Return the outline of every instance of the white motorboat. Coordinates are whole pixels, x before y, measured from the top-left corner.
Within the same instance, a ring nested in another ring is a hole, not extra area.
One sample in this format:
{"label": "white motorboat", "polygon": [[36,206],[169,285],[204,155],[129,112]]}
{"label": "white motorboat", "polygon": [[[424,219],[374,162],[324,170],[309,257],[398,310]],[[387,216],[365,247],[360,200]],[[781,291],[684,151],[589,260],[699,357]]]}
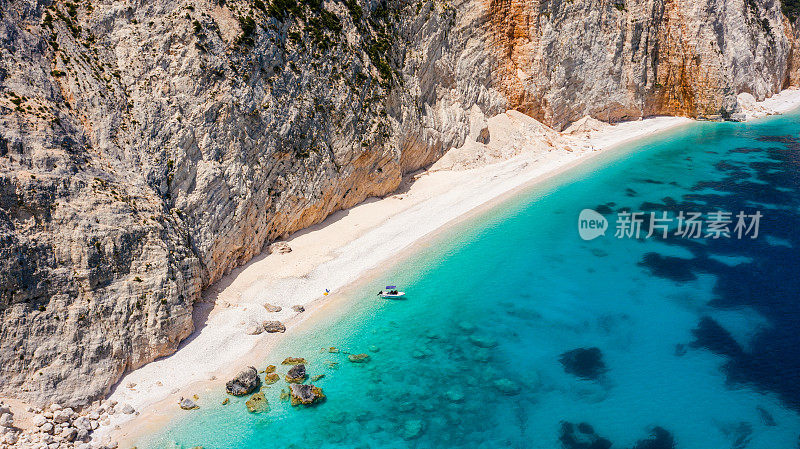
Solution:
{"label": "white motorboat", "polygon": [[386,290],[382,290],[377,294],[383,298],[392,299],[400,298],[405,296],[405,292],[399,291],[395,285],[389,285],[391,286],[386,286]]}

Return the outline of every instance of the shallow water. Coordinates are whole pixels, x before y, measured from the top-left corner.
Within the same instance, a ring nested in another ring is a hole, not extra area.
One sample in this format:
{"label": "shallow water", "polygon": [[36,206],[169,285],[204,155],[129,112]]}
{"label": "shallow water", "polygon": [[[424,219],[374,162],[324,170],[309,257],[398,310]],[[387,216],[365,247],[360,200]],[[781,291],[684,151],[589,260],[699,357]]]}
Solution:
{"label": "shallow water", "polygon": [[[289,447],[606,448],[797,448],[800,441],[800,254],[800,113],[745,124],[697,123],[615,152],[612,156],[582,167],[445,233],[434,244],[389,270],[383,279],[355,294],[349,306],[322,319],[315,328],[302,330],[280,346],[269,360],[253,360],[259,370],[288,356],[306,357],[311,375],[326,374],[313,384],[322,387],[328,399],[317,407],[295,408],[280,399],[283,380],[264,390],[272,410],[258,415],[247,413],[242,397],[220,406],[224,394],[199,398],[200,410],[185,413],[160,433],[139,442],[138,447],[273,448]],[[614,238],[614,225],[618,210],[762,212],[757,239]],[[584,207],[606,212],[612,228],[603,236],[588,242],[578,238],[577,216]],[[387,281],[400,284],[408,294],[407,300],[383,301],[374,295]],[[371,354],[368,364],[350,363],[345,352]],[[340,353],[320,352],[333,345]],[[281,377],[289,367],[278,366]]]}

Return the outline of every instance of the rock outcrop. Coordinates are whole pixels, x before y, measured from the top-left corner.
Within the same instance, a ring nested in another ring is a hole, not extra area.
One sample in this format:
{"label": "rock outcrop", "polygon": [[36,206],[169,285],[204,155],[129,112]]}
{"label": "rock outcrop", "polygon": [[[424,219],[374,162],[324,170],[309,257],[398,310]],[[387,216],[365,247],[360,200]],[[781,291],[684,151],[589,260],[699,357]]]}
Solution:
{"label": "rock outcrop", "polygon": [[236,377],[226,383],[226,389],[227,393],[236,396],[240,396],[248,394],[256,390],[260,386],[261,382],[255,367],[249,367],[239,373],[238,373]]}
{"label": "rock outcrop", "polygon": [[736,112],[735,95],[746,91],[759,100],[798,80],[796,32],[775,1],[730,0],[554,1],[469,0],[405,2],[364,0],[283,2],[238,0],[87,2],[0,0],[0,393],[42,404],[54,401],[80,407],[106,394],[123,373],[170,353],[193,331],[192,310],[203,289],[263,250],[272,241],[320,221],[333,212],[396,190],[404,173],[430,165],[452,147],[496,139],[484,133],[487,119],[512,108],[559,128],[586,115],[609,121],[663,113],[695,116]]}
{"label": "rock outcrop", "polygon": [[322,401],[325,399],[322,389],[316,386],[308,384],[290,384],[290,398],[292,406],[303,405],[312,405]]}

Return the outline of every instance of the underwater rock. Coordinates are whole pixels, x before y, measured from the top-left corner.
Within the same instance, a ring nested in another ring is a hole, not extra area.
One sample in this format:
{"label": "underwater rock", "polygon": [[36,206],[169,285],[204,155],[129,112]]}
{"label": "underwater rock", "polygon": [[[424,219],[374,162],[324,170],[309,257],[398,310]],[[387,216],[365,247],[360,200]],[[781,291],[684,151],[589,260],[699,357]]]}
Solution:
{"label": "underwater rock", "polygon": [[348,360],[351,362],[356,363],[365,363],[369,361],[370,360],[370,356],[369,355],[365,353],[360,353],[362,354],[352,354],[348,356]]}
{"label": "underwater rock", "polygon": [[675,444],[673,436],[666,430],[656,425],[651,431],[651,437],[647,439],[637,441],[633,448],[634,449],[675,449]]}
{"label": "underwater rock", "polygon": [[459,389],[451,389],[445,392],[445,396],[447,400],[454,403],[458,403],[463,402],[465,398],[465,394]]}
{"label": "underwater rock", "polygon": [[598,435],[590,425],[586,423],[581,423],[577,425],[577,433],[575,424],[567,422],[562,422],[559,439],[564,449],[609,449],[612,445],[611,441]]}
{"label": "underwater rock", "polygon": [[285,359],[284,359],[281,364],[284,365],[292,365],[305,364],[307,363],[305,359],[304,358],[294,357],[289,357]]}
{"label": "underwater rock", "polygon": [[296,406],[301,404],[306,405],[311,405],[324,400],[325,396],[321,388],[308,384],[296,384],[294,383],[290,385],[290,391],[291,405]]}
{"label": "underwater rock", "polygon": [[315,382],[325,377],[325,374],[318,374],[320,375],[315,375],[311,377],[311,381],[314,382]]}
{"label": "underwater rock", "polygon": [[772,415],[767,410],[760,406],[758,406],[757,409],[761,418],[762,423],[766,426],[776,426],[776,423]]}
{"label": "underwater rock", "polygon": [[293,366],[288,372],[285,377],[286,381],[290,383],[301,383],[305,380],[306,376],[306,368],[304,364],[299,364]]}
{"label": "underwater rock", "polygon": [[503,378],[502,379],[498,379],[493,382],[494,387],[502,393],[502,394],[511,396],[519,394],[521,390],[520,386],[509,379]]}
{"label": "underwater rock", "polygon": [[475,325],[469,322],[465,321],[460,321],[457,325],[460,330],[465,334],[469,334],[473,333],[476,329]]}
{"label": "underwater rock", "polygon": [[402,436],[405,440],[409,440],[418,438],[423,432],[424,428],[423,422],[420,420],[406,420],[403,426]]}
{"label": "underwater rock", "polygon": [[606,368],[602,358],[602,353],[599,348],[595,347],[589,348],[578,348],[561,354],[560,361],[564,368],[565,372],[582,378],[595,380],[605,372]]}
{"label": "underwater rock", "polygon": [[478,362],[485,363],[489,361],[491,357],[491,351],[487,348],[482,348],[478,347],[473,353],[473,359]]}
{"label": "underwater rock", "polygon": [[264,331],[268,333],[280,333],[285,332],[286,328],[280,321],[265,321],[263,324]]}
{"label": "underwater rock", "polygon": [[301,305],[294,305],[290,308],[292,308],[292,310],[298,313],[301,313],[305,311],[305,308]]}
{"label": "underwater rock", "polygon": [[695,280],[696,276],[692,270],[692,260],[671,256],[663,256],[657,253],[651,252],[644,255],[638,265],[648,267],[653,275],[672,280],[676,282],[683,282]]}
{"label": "underwater rock", "polygon": [[380,348],[379,347],[375,345],[372,345],[368,348],[370,352],[379,352],[380,350]]}
{"label": "underwater rock", "polygon": [[268,385],[275,384],[273,383],[277,382],[280,378],[279,374],[272,372],[270,373],[266,373],[265,376],[264,383]]}
{"label": "underwater rock", "polygon": [[262,392],[257,392],[246,401],[246,407],[250,413],[259,413],[264,412],[269,410],[269,405],[267,400]]}
{"label": "underwater rock", "polygon": [[190,399],[181,397],[179,401],[179,405],[181,409],[187,410],[191,410],[198,409],[199,407],[195,402]]}
{"label": "underwater rock", "polygon": [[483,348],[492,348],[497,346],[497,341],[491,337],[471,335],[469,338],[469,342],[476,346]]}
{"label": "underwater rock", "polygon": [[341,351],[338,348],[334,347],[330,347],[329,349],[328,347],[328,352],[331,353],[338,353]]}
{"label": "underwater rock", "polygon": [[261,383],[256,368],[252,367],[249,367],[242,371],[233,379],[226,383],[226,391],[230,394],[236,396],[241,396],[250,393],[259,387]]}
{"label": "underwater rock", "polygon": [[731,335],[730,333],[714,320],[707,316],[703,316],[700,321],[697,328],[692,330],[692,334],[695,336],[696,340],[690,344],[693,347],[703,347],[717,354],[733,357],[737,357],[742,355],[743,351],[741,347]]}
{"label": "underwater rock", "polygon": [[283,309],[282,308],[281,306],[274,305],[267,303],[262,306],[269,312],[274,313],[279,312]]}

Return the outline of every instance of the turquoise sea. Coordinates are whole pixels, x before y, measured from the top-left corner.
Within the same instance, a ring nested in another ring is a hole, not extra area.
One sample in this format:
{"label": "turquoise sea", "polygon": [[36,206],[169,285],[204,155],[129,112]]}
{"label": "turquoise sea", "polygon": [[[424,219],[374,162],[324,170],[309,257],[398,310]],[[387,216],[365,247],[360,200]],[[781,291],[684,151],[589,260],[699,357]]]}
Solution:
{"label": "turquoise sea", "polygon": [[[259,370],[288,356],[307,358],[309,375],[326,375],[313,383],[323,388],[328,400],[315,407],[293,407],[280,398],[284,380],[264,389],[271,410],[261,414],[248,414],[242,397],[220,406],[223,395],[199,398],[200,410],[184,412],[159,433],[137,443],[139,448],[185,447],[224,448],[413,448],[719,449],[795,449],[800,447],[800,230],[800,113],[745,123],[695,123],[616,150],[448,230],[424,248],[349,295],[347,302],[286,339],[268,360],[251,361]],[[733,212],[743,212],[761,214],[758,238],[644,238],[649,220],[643,224],[642,239],[614,237],[619,212]],[[610,230],[596,239],[584,242],[578,235],[578,214],[588,207],[608,218]],[[408,293],[406,300],[381,300],[375,294],[388,283],[395,283]],[[369,353],[371,361],[361,364],[348,362],[346,353]],[[278,365],[281,376],[290,368]]]}

